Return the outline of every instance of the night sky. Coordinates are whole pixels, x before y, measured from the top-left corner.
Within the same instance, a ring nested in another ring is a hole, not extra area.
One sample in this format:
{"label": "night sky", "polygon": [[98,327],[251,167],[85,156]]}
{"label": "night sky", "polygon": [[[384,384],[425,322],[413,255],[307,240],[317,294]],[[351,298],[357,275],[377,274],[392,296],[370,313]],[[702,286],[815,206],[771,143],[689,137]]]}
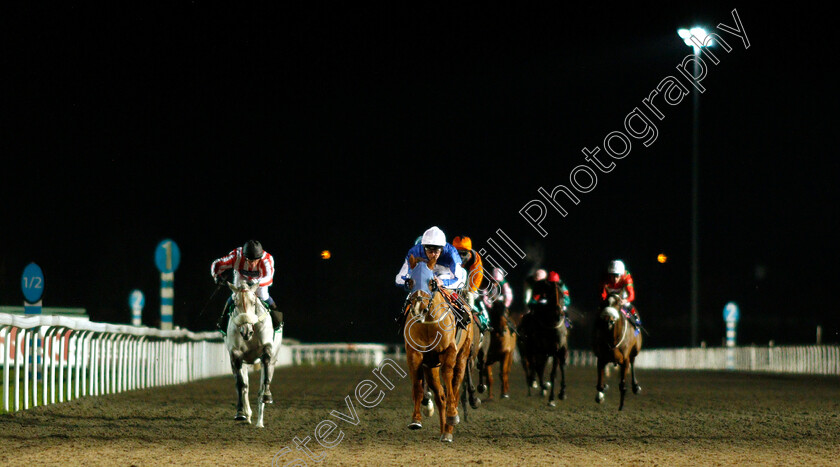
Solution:
{"label": "night sky", "polygon": [[[0,305],[21,305],[20,274],[34,260],[45,273],[44,306],[85,307],[93,321],[130,323],[129,292],[137,287],[147,295],[143,323],[154,326],[159,318],[160,276],[154,264],[154,246],[167,237],[178,243],[183,258],[175,276],[175,324],[194,330],[211,330],[224,300],[219,293],[200,318],[199,314],[214,289],[209,273],[210,262],[255,237],[276,260],[275,285],[269,290],[286,314],[286,336],[308,342],[399,342],[392,319],[405,294],[392,283],[407,250],[424,230],[436,224],[451,238],[467,234],[480,249],[501,229],[528,255],[508,271],[519,308],[524,278],[538,267],[558,271],[568,284],[577,317],[573,347],[588,348],[588,322],[598,302],[599,282],[609,260],[623,258],[635,278],[638,307],[648,328],[647,347],[685,346],[689,341],[692,96],[662,109],[657,138],[648,148],[635,138],[629,155],[617,161],[604,154],[603,141],[669,75],[691,88],[675,67],[692,51],[675,33],[678,27],[735,25],[731,12],[736,7],[751,46],[718,30],[733,50],[712,49],[721,63],[709,66],[700,103],[700,339],[719,346],[724,336],[723,305],[730,300],[741,305],[740,343],[813,344],[817,324],[823,327],[824,341],[840,342],[834,285],[838,261],[838,162],[835,143],[836,109],[832,15],[813,6],[776,7],[688,2],[683,5],[571,6],[521,9],[455,8],[442,4],[412,8],[310,7],[223,9],[199,1],[163,8],[82,5],[3,7],[2,88]],[[569,172],[585,162],[582,148],[602,147],[599,158],[615,164],[575,206],[565,200],[566,218],[549,209],[541,237],[518,212],[543,189],[569,184]],[[319,257],[323,248],[333,252],[328,262]],[[660,252],[670,257],[664,265],[655,260]]]}

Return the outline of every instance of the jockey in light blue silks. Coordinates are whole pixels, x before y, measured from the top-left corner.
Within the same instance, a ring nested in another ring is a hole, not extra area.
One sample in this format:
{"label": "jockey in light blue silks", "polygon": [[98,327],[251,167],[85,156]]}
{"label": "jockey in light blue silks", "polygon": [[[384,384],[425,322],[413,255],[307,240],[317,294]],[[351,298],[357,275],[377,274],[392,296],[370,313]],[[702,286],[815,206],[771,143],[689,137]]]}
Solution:
{"label": "jockey in light blue silks", "polygon": [[404,262],[395,279],[396,285],[411,290],[412,284],[408,277],[409,269],[409,260],[411,256],[421,260],[437,259],[434,268],[434,274],[440,286],[453,292],[461,288],[466,284],[467,274],[461,263],[461,258],[456,248],[446,242],[446,237],[442,230],[435,226],[425,231],[418,244],[409,249],[405,256]]}

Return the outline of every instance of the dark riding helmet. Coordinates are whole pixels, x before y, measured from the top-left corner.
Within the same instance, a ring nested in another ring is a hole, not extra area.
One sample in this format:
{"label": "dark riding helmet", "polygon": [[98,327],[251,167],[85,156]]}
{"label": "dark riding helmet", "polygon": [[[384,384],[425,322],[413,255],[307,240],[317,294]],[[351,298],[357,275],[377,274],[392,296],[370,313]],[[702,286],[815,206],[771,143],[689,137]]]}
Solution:
{"label": "dark riding helmet", "polygon": [[251,260],[255,260],[260,259],[264,256],[264,251],[262,246],[260,242],[255,240],[248,240],[243,247],[243,253],[246,259]]}

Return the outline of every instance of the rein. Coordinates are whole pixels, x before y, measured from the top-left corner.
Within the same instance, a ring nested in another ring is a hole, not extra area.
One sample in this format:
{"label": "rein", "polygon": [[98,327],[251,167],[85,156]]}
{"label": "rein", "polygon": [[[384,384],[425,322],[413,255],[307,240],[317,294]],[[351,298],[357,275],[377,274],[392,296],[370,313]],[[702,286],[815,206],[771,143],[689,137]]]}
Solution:
{"label": "rein", "polygon": [[[630,323],[624,323],[624,325],[622,333],[622,337],[620,341],[614,345],[610,347],[610,351],[611,350],[618,348],[624,341],[626,337],[628,325]],[[620,315],[619,319],[623,320],[627,320],[628,319],[621,314]]]}

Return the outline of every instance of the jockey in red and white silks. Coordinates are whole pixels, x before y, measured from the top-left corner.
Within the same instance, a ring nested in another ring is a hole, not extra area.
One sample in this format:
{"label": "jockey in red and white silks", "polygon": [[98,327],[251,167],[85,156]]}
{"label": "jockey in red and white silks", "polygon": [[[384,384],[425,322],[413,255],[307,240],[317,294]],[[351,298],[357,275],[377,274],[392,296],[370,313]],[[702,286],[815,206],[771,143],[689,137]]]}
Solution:
{"label": "jockey in red and white silks", "polygon": [[260,287],[255,294],[264,301],[269,301],[268,287],[273,284],[273,278],[275,270],[273,256],[263,250],[257,261],[249,260],[244,256],[243,247],[238,247],[227,255],[214,261],[211,266],[211,275],[215,278],[225,271],[229,270],[233,270],[234,274],[233,281],[234,285],[239,286],[246,280],[252,283],[259,283]]}

